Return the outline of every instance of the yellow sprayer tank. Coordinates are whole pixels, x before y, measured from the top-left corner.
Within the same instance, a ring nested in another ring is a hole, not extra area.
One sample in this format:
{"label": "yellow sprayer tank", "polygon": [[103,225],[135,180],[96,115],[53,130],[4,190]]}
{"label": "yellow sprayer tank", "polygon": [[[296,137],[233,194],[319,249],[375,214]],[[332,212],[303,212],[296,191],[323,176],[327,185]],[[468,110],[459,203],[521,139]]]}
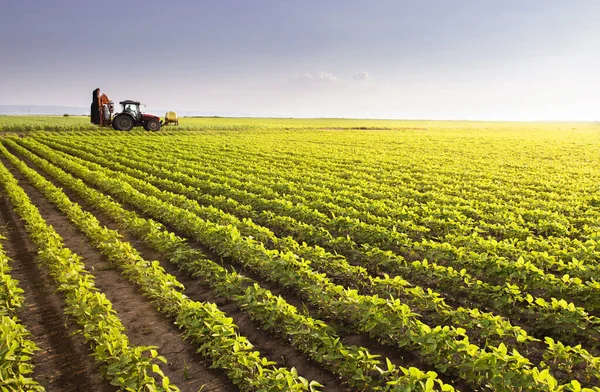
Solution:
{"label": "yellow sprayer tank", "polygon": [[170,111],[165,114],[165,121],[164,123],[165,125],[172,124],[178,125],[178,120],[176,112],[172,111]]}

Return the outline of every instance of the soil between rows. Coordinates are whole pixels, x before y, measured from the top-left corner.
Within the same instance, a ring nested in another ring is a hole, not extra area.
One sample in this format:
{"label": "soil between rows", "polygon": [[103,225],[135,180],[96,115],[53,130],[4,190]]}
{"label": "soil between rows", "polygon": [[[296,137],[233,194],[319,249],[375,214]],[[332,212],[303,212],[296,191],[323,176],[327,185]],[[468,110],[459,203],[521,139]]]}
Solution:
{"label": "soil between rows", "polygon": [[[540,337],[549,336],[566,344],[572,345],[583,344],[593,355],[598,356],[598,350],[594,337],[588,338],[579,336],[571,339],[561,335],[554,327],[547,328],[538,326],[531,320],[537,316],[522,314],[511,314],[490,305],[489,301],[483,297],[479,300],[460,295],[452,295],[442,292],[445,303],[454,308],[462,307],[469,308],[476,308],[485,312],[489,312],[502,316],[516,326],[520,326],[534,336]],[[543,343],[530,343],[527,349],[527,356],[537,367],[542,359],[542,352],[547,346]],[[431,289],[439,292],[439,285],[436,285],[435,280],[431,280],[421,277],[407,274],[402,276],[415,285],[420,286],[424,289]],[[468,329],[467,334],[471,341],[481,346],[485,344],[486,339],[480,337],[477,329]],[[439,323],[429,317],[431,312],[420,310],[421,321],[433,327]],[[344,253],[349,263],[360,266],[365,264],[362,255],[356,259],[349,253]],[[408,262],[423,259],[414,254],[397,253],[405,257]],[[271,229],[279,238],[288,234],[267,224],[263,227]],[[543,296],[545,291],[540,289],[528,291],[535,296]],[[440,265],[448,265],[443,260],[439,260]],[[590,315],[596,315],[597,311],[591,311]],[[486,280],[483,276],[475,276],[481,279]],[[392,278],[398,274],[391,273]],[[576,299],[570,299],[577,303]]]}
{"label": "soil between rows", "polygon": [[[324,320],[336,329],[346,344],[366,347],[370,352],[390,359],[394,364],[406,367],[415,366],[424,371],[435,370],[429,365],[415,352],[384,346],[364,334],[352,334],[335,320],[325,318]],[[276,295],[280,295],[297,308],[307,310],[309,314],[316,314],[316,309],[291,292],[261,278],[241,265],[230,259],[221,260],[218,256],[203,247],[195,241],[189,241],[190,245],[200,249],[211,258],[220,262],[229,268],[235,268],[255,280],[260,282],[261,286],[270,290]],[[232,317],[240,328],[240,332],[249,338],[254,343],[263,340],[253,340],[254,334],[251,329],[260,330],[260,325],[255,325],[244,313],[237,311],[235,304],[230,304],[220,298],[214,297],[201,283],[198,287],[198,297],[194,298],[192,294],[186,293],[190,298],[215,302]],[[312,373],[300,371],[305,367],[301,364],[307,361],[303,355],[289,347],[290,355],[271,355],[270,349],[261,345],[258,349],[269,358],[275,360],[281,359],[280,363],[283,365],[296,367],[301,375],[309,378]],[[78,202],[97,217],[105,226],[117,230],[119,226],[94,208],[88,208],[87,204],[71,191],[64,189],[65,193],[73,200]],[[123,230],[119,230],[121,234],[139,250],[147,260],[160,259],[160,254],[146,247],[143,243],[128,236]],[[161,260],[161,264],[170,273],[174,275],[190,290],[190,284],[199,284],[196,280],[188,278],[185,274],[180,273],[175,266]],[[461,380],[436,372],[444,382],[452,384],[464,391],[472,390],[469,386]],[[318,375],[323,376],[324,371],[316,365],[315,378],[326,386],[325,390],[329,390],[335,383],[334,376],[326,372],[331,378],[327,383],[325,377],[318,377]],[[287,342],[282,342],[275,337],[267,336],[269,342],[274,341],[275,349],[280,350]],[[124,204],[124,208],[131,210],[146,218],[151,218],[134,207]],[[60,186],[57,182],[43,172],[38,171],[49,180]],[[245,322],[251,323],[250,332],[246,334]],[[169,227],[169,229],[182,237],[186,236]],[[22,157],[20,157],[31,166],[30,162]],[[237,314],[241,314],[239,322]],[[96,190],[94,186],[87,184]]]}
{"label": "soil between rows", "polygon": [[[234,391],[238,390],[223,373],[210,369],[200,356],[195,353],[195,348],[181,339],[180,332],[170,319],[159,313],[147,299],[113,267],[105,257],[87,242],[86,237],[73,226],[65,215],[47,200],[6,160],[1,160],[17,179],[48,224],[52,225],[63,239],[65,246],[83,258],[87,270],[94,275],[96,285],[109,299],[126,329],[126,333],[132,345],[157,346],[158,352],[166,358],[168,362],[160,367],[172,383],[180,387],[182,391],[197,391],[204,386],[203,391]],[[82,338],[86,360],[65,358],[59,362],[66,380],[74,373],[71,369],[75,364],[86,363],[90,350]],[[42,297],[41,291],[51,301],[59,301],[47,286],[39,286],[23,287],[26,293]],[[89,358],[93,366],[88,365],[88,372],[95,372],[99,375],[98,367],[93,365],[93,360]],[[77,386],[84,383],[75,380],[70,380]],[[54,387],[50,390],[70,390]],[[28,274],[21,279],[32,279]],[[86,390],[101,390],[96,388],[89,388]],[[114,386],[107,390],[115,390]]]}
{"label": "soil between rows", "polygon": [[48,390],[66,392],[83,390],[105,392],[114,391],[116,387],[110,386],[109,382],[101,379],[100,366],[94,363],[89,347],[81,335],[74,335],[76,329],[64,312],[64,302],[60,295],[56,293],[57,287],[45,268],[36,262],[37,250],[26,233],[24,224],[13,210],[5,194],[0,199],[0,232],[8,239],[1,242],[7,254],[11,259],[11,276],[18,281],[19,287],[23,290],[24,304],[18,315],[21,322],[33,335],[29,337],[40,349],[33,357],[34,371],[31,376]]}
{"label": "soil between rows", "polygon": [[[78,197],[74,192],[63,188],[68,197],[96,216],[103,225],[120,233],[125,241],[130,242],[146,260],[159,260],[166,271],[172,274],[186,287],[185,294],[193,300],[215,302],[228,316],[233,318],[241,334],[247,337],[261,354],[269,359],[277,362],[279,366],[295,367],[300,375],[310,380],[315,379],[324,385],[323,391],[345,391],[350,390],[342,384],[337,377],[311,361],[281,340],[262,330],[261,326],[253,322],[246,313],[238,309],[236,305],[216,296],[201,282],[178,270],[176,266],[160,257],[159,253],[148,247],[140,241],[130,236],[113,221]],[[114,302],[105,289],[139,296],[151,308],[151,304],[126,281],[95,248],[89,245],[83,234],[79,232],[57,208],[52,205],[10,165],[6,165],[29,195],[35,194],[34,204],[47,204],[42,214],[64,239],[66,246],[85,258],[93,261],[85,261],[88,268],[96,277],[96,285]],[[133,332],[141,334],[142,338],[149,328],[146,322],[142,322],[141,330],[131,331],[127,323],[131,319],[137,319],[142,308],[124,303],[122,312],[115,302],[114,307],[123,322],[128,328],[128,337]],[[61,187],[58,182],[27,160],[12,151],[16,155],[48,180]],[[225,379],[232,389],[219,389],[224,387],[220,385],[215,388],[207,389],[212,384],[207,384],[202,391],[226,391],[238,389]],[[185,390],[198,390],[184,388],[185,383],[177,382],[177,378],[167,374],[172,382]],[[179,332],[169,319],[161,315],[152,308],[151,310],[169,323],[177,334]],[[186,373],[192,379],[189,360],[182,360],[188,367]],[[172,363],[172,357],[159,348],[159,352]],[[111,287],[118,281],[131,288]],[[100,275],[106,275],[106,286],[98,280]],[[196,353],[196,362],[203,361]],[[141,339],[146,345],[150,344],[147,339]],[[175,362],[183,362],[176,355]],[[174,368],[182,367],[174,363]],[[190,347],[189,350],[193,353],[194,349]]]}

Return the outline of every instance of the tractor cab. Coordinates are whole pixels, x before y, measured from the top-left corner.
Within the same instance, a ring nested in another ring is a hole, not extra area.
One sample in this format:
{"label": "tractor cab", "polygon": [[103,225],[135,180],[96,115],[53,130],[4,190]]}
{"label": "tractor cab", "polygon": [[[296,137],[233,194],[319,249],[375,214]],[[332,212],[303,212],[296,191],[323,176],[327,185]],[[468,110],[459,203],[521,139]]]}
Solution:
{"label": "tractor cab", "polygon": [[141,118],[140,101],[126,100],[125,101],[121,101],[120,103],[122,107],[122,113],[127,113],[131,115],[135,121],[139,121]]}

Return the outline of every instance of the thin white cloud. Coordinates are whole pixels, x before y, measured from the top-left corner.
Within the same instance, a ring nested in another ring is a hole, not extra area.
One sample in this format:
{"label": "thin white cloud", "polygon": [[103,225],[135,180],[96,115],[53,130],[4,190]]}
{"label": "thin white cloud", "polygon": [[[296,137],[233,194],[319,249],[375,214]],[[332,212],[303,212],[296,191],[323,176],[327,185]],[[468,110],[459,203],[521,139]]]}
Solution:
{"label": "thin white cloud", "polygon": [[292,79],[293,82],[308,83],[317,82],[326,83],[330,83],[335,82],[339,79],[334,75],[325,71],[321,71],[316,74],[307,73],[299,76],[297,76]]}
{"label": "thin white cloud", "polygon": [[332,74],[324,71],[322,71],[316,76],[316,80],[323,82],[334,82],[338,80],[338,78]]}
{"label": "thin white cloud", "polygon": [[325,71],[321,71],[317,73],[306,73],[292,78],[291,81],[295,83],[308,84],[314,84],[321,83],[325,84],[329,83],[333,83],[345,85],[353,81],[358,81],[360,82],[372,79],[369,73],[364,71],[355,73],[350,77],[343,78],[339,78],[333,74]]}
{"label": "thin white cloud", "polygon": [[358,80],[365,80],[369,79],[369,75],[368,72],[358,72],[354,74],[353,79]]}

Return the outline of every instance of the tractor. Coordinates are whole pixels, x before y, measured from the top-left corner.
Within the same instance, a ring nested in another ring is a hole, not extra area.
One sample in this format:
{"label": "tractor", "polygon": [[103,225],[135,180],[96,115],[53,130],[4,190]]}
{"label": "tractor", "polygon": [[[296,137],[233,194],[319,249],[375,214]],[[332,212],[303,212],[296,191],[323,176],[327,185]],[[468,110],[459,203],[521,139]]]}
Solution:
{"label": "tractor", "polygon": [[122,111],[113,116],[114,110],[114,103],[104,94],[100,95],[99,89],[95,89],[92,96],[93,98],[91,106],[91,123],[103,126],[112,126],[115,130],[128,131],[137,126],[142,126],[149,131],[158,131],[163,124],[159,117],[151,114],[142,113],[140,109],[140,101],[127,100],[121,101]]}
{"label": "tractor", "polygon": [[122,109],[121,113],[116,114],[112,120],[112,127],[116,130],[127,131],[131,130],[134,126],[142,126],[149,131],[159,131],[162,123],[159,117],[150,114],[142,113],[140,109],[140,101],[125,100],[120,102]]}

